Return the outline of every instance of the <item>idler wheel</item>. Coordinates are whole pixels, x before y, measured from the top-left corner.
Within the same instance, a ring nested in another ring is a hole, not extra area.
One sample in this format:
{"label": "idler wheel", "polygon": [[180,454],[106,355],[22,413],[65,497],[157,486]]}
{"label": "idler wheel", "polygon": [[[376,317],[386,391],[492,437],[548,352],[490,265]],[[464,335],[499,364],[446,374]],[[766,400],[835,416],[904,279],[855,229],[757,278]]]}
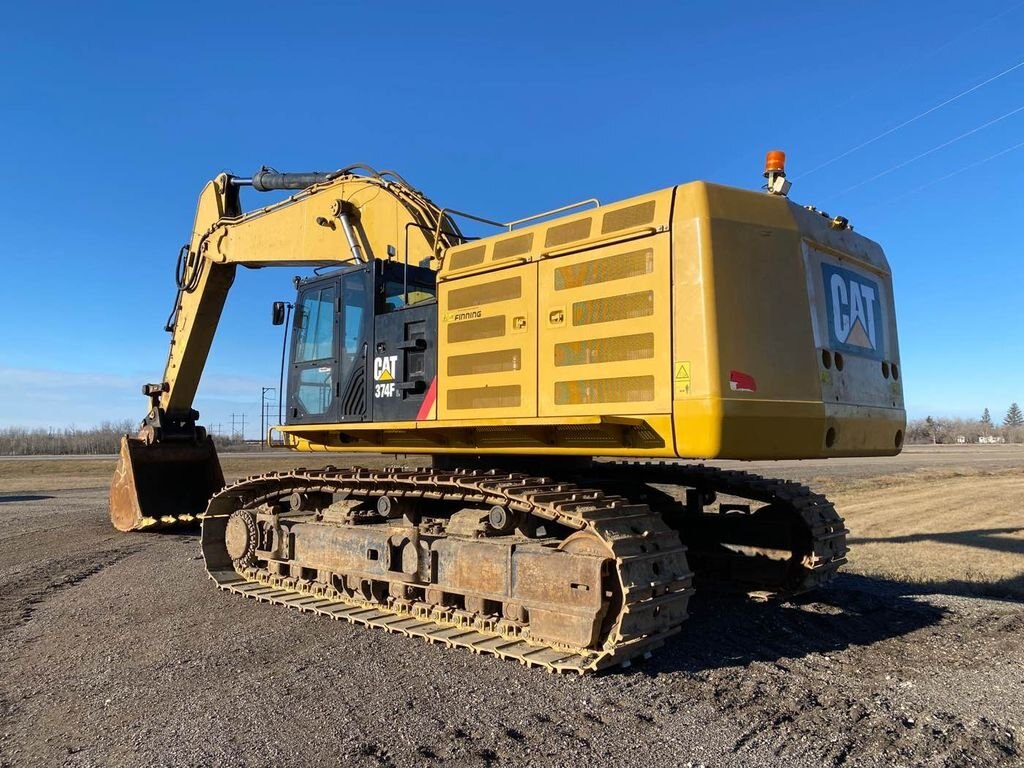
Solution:
{"label": "idler wheel", "polygon": [[252,514],[243,510],[237,510],[230,515],[227,522],[225,532],[225,549],[233,561],[245,565],[251,564],[255,559],[255,553],[258,541],[258,531],[255,520]]}

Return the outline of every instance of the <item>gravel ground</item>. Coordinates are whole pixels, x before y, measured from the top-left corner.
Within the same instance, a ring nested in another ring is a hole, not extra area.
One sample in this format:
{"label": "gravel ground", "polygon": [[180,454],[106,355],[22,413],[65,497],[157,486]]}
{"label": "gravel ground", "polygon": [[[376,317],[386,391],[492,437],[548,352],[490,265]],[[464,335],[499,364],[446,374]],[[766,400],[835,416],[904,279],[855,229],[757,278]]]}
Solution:
{"label": "gravel ground", "polygon": [[0,766],[275,765],[642,765],[646,766],[1021,765],[1024,761],[1024,603],[947,594],[915,595],[909,586],[848,574],[801,602],[780,605],[698,595],[683,634],[649,660],[630,669],[581,678],[550,675],[509,663],[240,599],[215,589],[205,575],[196,536],[183,534],[118,534],[108,527],[103,488],[0,495],[0,756]]}

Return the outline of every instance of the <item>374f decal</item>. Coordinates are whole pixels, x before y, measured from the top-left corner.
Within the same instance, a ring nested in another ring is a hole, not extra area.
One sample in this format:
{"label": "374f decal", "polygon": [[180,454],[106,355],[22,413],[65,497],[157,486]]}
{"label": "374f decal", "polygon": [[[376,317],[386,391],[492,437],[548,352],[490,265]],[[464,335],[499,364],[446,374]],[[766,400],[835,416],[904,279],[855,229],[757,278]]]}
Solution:
{"label": "374f decal", "polygon": [[397,355],[379,356],[374,358],[373,373],[375,385],[374,390],[374,398],[395,397],[397,392],[395,380],[397,373]]}

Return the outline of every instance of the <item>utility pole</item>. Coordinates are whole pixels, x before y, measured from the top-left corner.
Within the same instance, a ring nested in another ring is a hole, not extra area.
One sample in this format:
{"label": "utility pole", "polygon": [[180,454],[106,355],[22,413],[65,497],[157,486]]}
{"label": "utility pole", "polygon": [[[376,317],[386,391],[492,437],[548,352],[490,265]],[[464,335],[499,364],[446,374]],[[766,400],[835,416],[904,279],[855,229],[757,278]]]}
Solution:
{"label": "utility pole", "polygon": [[231,437],[234,438],[239,437],[243,443],[245,440],[245,423],[246,415],[244,412],[240,414],[231,413],[232,426]]}

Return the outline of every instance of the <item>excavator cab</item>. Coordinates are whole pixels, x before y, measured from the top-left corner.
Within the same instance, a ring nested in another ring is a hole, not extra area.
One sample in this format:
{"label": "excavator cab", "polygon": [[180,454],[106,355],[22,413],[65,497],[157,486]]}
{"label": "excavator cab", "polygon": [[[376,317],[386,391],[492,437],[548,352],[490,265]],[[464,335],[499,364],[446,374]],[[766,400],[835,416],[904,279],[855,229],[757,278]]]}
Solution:
{"label": "excavator cab", "polygon": [[387,261],[376,261],[299,280],[291,336],[285,424],[326,424],[396,420],[415,417],[433,374],[434,358],[425,351],[436,348],[435,333],[427,329],[436,328],[435,274],[431,269]]}

